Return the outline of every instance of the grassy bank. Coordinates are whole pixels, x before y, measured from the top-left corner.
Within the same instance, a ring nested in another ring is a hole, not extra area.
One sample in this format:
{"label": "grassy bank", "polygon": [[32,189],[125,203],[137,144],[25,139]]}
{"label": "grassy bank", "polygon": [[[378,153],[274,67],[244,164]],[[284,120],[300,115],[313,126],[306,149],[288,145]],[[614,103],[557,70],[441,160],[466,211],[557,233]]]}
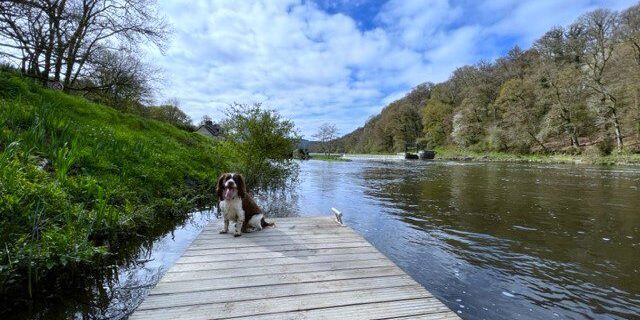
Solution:
{"label": "grassy bank", "polygon": [[332,161],[348,162],[352,160],[342,158],[341,155],[332,155],[314,154],[310,154],[309,159],[313,160]]}
{"label": "grassy bank", "polygon": [[182,217],[196,208],[211,204],[215,179],[220,172],[230,168],[236,156],[233,148],[223,143],[216,143],[197,134],[184,131],[167,124],[123,113],[88,101],[82,98],[43,88],[10,72],[0,73],[0,293],[17,294],[32,295],[31,289],[50,275],[85,270],[117,250],[118,243],[126,243],[127,239],[143,235],[161,220],[173,217]]}
{"label": "grassy bank", "polygon": [[579,155],[563,154],[529,154],[523,155],[499,152],[476,152],[464,149],[456,148],[436,148],[436,159],[447,160],[480,161],[520,162],[541,163],[578,163],[600,165],[640,165],[640,154],[624,153],[613,153],[609,155],[601,155],[589,150],[586,151]]}

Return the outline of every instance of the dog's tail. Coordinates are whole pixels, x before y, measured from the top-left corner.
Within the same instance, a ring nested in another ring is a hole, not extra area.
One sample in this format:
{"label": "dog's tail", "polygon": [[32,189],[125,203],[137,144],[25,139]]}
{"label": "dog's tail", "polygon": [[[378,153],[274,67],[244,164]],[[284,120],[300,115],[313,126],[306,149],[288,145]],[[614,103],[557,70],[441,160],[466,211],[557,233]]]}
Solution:
{"label": "dog's tail", "polygon": [[261,225],[264,229],[266,227],[271,227],[275,226],[275,223],[271,222],[272,223],[267,222],[264,217],[263,217],[261,221]]}

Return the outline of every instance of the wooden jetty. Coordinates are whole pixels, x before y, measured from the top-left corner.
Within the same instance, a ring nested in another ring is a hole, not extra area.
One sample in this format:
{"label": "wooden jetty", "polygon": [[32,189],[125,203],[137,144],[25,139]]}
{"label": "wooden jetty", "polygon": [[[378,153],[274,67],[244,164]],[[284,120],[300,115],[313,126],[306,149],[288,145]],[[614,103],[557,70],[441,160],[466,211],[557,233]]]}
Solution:
{"label": "wooden jetty", "polygon": [[219,234],[220,222],[211,223],[203,230],[173,267],[169,269],[143,302],[129,319],[374,319],[460,319],[453,312],[349,227],[345,227],[329,217],[275,218],[276,227],[234,238],[232,234]]}

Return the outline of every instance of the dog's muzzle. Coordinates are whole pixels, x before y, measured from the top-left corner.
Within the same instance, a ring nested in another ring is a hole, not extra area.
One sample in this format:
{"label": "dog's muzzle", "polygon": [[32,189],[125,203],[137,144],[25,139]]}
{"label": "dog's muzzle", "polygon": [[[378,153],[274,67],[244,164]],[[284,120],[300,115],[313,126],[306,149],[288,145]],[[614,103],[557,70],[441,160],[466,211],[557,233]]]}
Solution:
{"label": "dog's muzzle", "polygon": [[236,195],[237,193],[237,189],[234,187],[226,187],[224,191],[224,195],[225,200],[229,200],[233,199]]}

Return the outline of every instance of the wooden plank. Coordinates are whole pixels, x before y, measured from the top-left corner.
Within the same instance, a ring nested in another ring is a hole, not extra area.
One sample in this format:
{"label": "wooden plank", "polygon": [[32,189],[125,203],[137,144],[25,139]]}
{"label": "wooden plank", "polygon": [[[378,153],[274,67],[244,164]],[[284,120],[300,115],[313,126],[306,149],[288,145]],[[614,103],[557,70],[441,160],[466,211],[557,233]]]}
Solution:
{"label": "wooden plank", "polygon": [[231,254],[252,253],[275,252],[283,252],[307,250],[328,249],[346,248],[365,247],[371,247],[366,241],[358,240],[349,240],[351,241],[331,242],[309,243],[293,243],[257,246],[248,247],[218,248],[203,247],[193,248],[186,251],[183,256],[185,257],[218,254]]}
{"label": "wooden plank", "polygon": [[322,271],[301,273],[266,275],[226,278],[197,280],[191,281],[159,282],[150,294],[163,294],[181,292],[191,292],[230,288],[237,288],[283,284],[313,282],[350,279],[369,278],[400,275],[404,274],[398,267],[377,267],[356,269],[329,271]]}
{"label": "wooden plank", "polygon": [[457,315],[452,313],[451,310],[448,309],[444,311],[430,312],[408,316],[395,317],[383,318],[379,318],[378,320],[388,319],[401,320],[410,320],[408,319],[415,320],[458,320],[460,319]]}
{"label": "wooden plank", "polygon": [[444,312],[452,313],[448,308],[434,298],[420,298],[397,301],[393,301],[332,307],[333,308],[322,308],[292,312],[280,313],[276,313],[233,318],[239,320],[258,320],[305,319],[330,320],[339,319],[360,320],[383,319],[388,318],[389,315],[411,317],[415,315],[423,315],[427,309],[437,316]]}
{"label": "wooden plank", "polygon": [[171,267],[130,319],[339,319],[459,319],[456,315],[350,228],[344,227],[327,217],[275,218],[276,227],[234,238],[231,234],[219,234],[220,222],[212,223],[198,236],[180,259]]}
{"label": "wooden plank", "polygon": [[[307,217],[302,217],[274,218],[266,217],[266,221],[274,222],[277,226],[284,225],[307,225],[311,224],[332,223],[339,225],[335,220],[334,216],[305,216]],[[210,226],[223,223],[221,219],[213,222]]]}
{"label": "wooden plank", "polygon": [[[309,231],[314,231],[325,232],[329,230],[333,230],[335,231],[345,228],[333,221],[329,221],[327,222],[310,223],[308,224],[305,223],[301,224],[289,224],[283,225],[278,223],[274,226],[265,228],[264,230],[269,230],[273,232],[277,231],[286,232]],[[207,226],[202,231],[206,233],[214,234],[222,229],[222,223],[218,222]],[[253,234],[260,234],[260,232],[256,232]],[[234,222],[231,222],[230,225],[234,225]]]}
{"label": "wooden plank", "polygon": [[253,316],[263,314],[279,313],[357,304],[404,300],[422,298],[434,300],[429,297],[423,288],[415,285],[398,288],[387,288],[371,289],[343,292],[319,293],[289,297],[281,297],[266,299],[258,299],[235,302],[204,304],[185,307],[178,307],[142,310],[134,314],[130,319],[220,319],[245,316]]}
{"label": "wooden plank", "polygon": [[286,284],[270,286],[262,286],[231,289],[223,289],[197,292],[175,293],[149,296],[138,310],[142,310],[216,303],[233,302],[242,301],[250,297],[265,299],[280,297],[303,295],[315,293],[322,293],[352,291],[368,289],[409,286],[414,284],[414,281],[409,277],[405,275],[359,279],[351,279],[319,282]]}
{"label": "wooden plank", "polygon": [[393,266],[391,262],[385,259],[377,259],[373,260],[349,261],[340,261],[325,263],[291,264],[255,267],[249,268],[232,268],[212,270],[204,270],[180,272],[168,272],[162,279],[163,282],[210,279],[234,277],[240,277],[260,275],[287,274],[285,273],[300,273],[316,271],[331,271],[349,269],[374,267]]}
{"label": "wooden plank", "polygon": [[[304,256],[296,257],[270,258],[259,261],[259,265],[256,260],[254,266],[266,267],[265,266],[293,264],[320,263],[343,261],[354,261],[376,259],[386,259],[383,255],[377,252],[372,253],[358,254],[323,255],[319,256]],[[221,261],[200,263],[188,264],[176,264],[167,272],[182,272],[186,271],[224,269],[238,267],[238,260],[233,260],[231,261]]]}
{"label": "wooden plank", "polygon": [[[227,248],[241,248],[261,246],[270,246],[294,244],[319,243],[332,242],[353,242],[364,241],[363,239],[355,236],[347,235],[324,235],[321,237],[316,236],[312,237],[302,237],[290,238],[286,237],[266,239],[245,238],[241,237],[235,238],[233,240],[225,239],[207,239],[202,241],[199,239],[194,240],[193,244],[188,249],[204,249]],[[234,238],[232,234],[230,238]]]}
{"label": "wooden plank", "polygon": [[236,260],[249,260],[288,257],[300,257],[324,255],[344,254],[361,253],[373,253],[377,251],[369,246],[367,247],[339,248],[329,249],[315,249],[301,250],[290,252],[259,252],[249,253],[227,254],[217,254],[193,256],[186,256],[178,260],[175,264],[185,264],[207,262],[212,262]]}
{"label": "wooden plank", "polygon": [[[321,239],[335,237],[351,237],[362,238],[354,232],[350,230],[341,229],[337,230],[318,230],[304,231],[297,234],[286,234],[275,231],[267,231],[268,229],[261,232],[249,233],[234,239],[238,241],[252,241],[261,240],[268,241],[284,239],[302,241],[302,240]],[[220,242],[227,242],[234,236],[231,234],[221,234],[218,232],[214,232],[210,233],[201,233],[196,240],[202,240],[202,242],[209,242],[212,240],[220,240]]]}

